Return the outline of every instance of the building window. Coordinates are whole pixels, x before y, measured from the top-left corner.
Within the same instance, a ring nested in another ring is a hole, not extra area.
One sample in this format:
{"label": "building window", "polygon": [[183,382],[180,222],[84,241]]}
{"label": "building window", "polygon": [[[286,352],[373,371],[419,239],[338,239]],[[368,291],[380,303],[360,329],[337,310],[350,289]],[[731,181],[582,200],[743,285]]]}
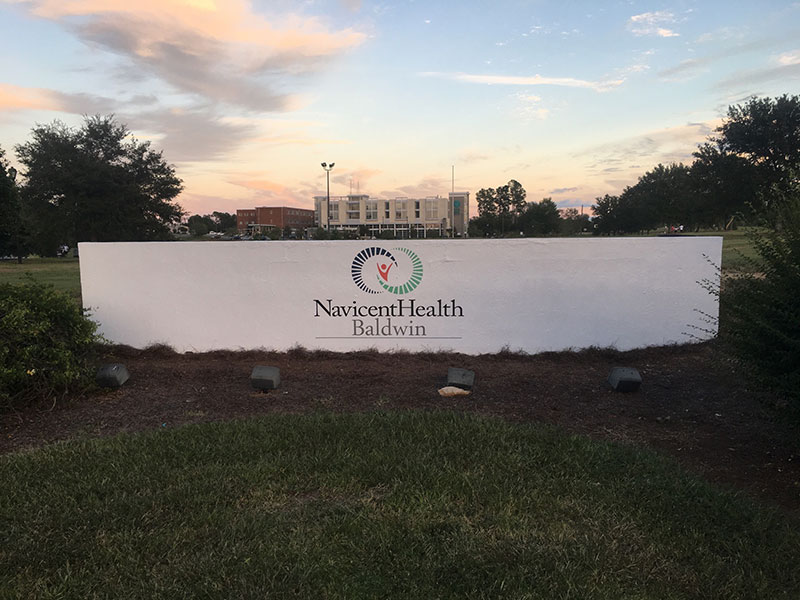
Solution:
{"label": "building window", "polygon": [[369,221],[373,221],[377,220],[378,206],[377,201],[367,201],[365,204],[366,213],[365,220]]}
{"label": "building window", "polygon": [[420,202],[421,201],[417,200],[414,202],[415,206],[415,219],[419,219],[420,217]]}
{"label": "building window", "polygon": [[407,199],[401,199],[403,200],[397,199],[399,200],[395,200],[395,219],[400,220],[407,220]]}
{"label": "building window", "polygon": [[360,207],[358,201],[348,200],[347,203],[347,219],[352,221],[353,220],[357,221],[360,220]]}
{"label": "building window", "polygon": [[390,205],[389,201],[385,201],[385,214],[384,216],[386,220],[390,220]]}
{"label": "building window", "polygon": [[339,206],[338,202],[332,202],[330,205],[330,221],[339,221]]}
{"label": "building window", "polygon": [[426,199],[426,205],[425,214],[426,220],[438,220],[438,201],[434,199]]}

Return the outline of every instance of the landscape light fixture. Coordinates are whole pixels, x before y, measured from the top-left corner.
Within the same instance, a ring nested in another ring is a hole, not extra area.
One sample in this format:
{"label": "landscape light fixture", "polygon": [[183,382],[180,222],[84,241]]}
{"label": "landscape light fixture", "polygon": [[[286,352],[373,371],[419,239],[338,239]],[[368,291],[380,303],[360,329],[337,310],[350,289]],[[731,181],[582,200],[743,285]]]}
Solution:
{"label": "landscape light fixture", "polygon": [[327,189],[326,220],[326,229],[329,230],[330,228],[330,172],[333,168],[335,163],[331,162],[329,166],[326,162],[322,162],[321,165],[326,172],[327,185]]}

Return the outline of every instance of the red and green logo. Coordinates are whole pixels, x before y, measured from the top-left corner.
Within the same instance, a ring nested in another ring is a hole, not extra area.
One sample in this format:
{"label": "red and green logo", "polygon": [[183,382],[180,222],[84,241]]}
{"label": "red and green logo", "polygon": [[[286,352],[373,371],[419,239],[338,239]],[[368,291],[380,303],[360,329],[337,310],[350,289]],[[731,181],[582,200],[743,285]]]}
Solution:
{"label": "red and green logo", "polygon": [[353,260],[351,267],[351,274],[354,282],[362,291],[372,294],[387,292],[398,295],[403,295],[411,292],[418,286],[422,279],[423,271],[422,261],[414,252],[407,248],[400,247],[389,250],[377,247],[368,247],[359,252]]}

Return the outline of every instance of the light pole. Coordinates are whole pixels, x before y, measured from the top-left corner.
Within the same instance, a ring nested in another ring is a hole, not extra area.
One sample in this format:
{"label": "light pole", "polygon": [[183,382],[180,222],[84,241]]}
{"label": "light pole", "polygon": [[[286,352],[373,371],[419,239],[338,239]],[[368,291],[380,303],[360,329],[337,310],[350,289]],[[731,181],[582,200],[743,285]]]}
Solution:
{"label": "light pole", "polygon": [[333,168],[335,163],[331,162],[329,165],[325,162],[322,162],[321,165],[326,172],[327,186],[327,193],[326,216],[326,230],[330,231],[330,172]]}

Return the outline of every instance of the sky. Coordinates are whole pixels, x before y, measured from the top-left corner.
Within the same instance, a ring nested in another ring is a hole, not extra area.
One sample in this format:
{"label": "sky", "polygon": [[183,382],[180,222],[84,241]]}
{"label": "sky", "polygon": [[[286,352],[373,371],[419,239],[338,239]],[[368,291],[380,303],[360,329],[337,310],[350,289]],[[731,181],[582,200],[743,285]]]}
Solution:
{"label": "sky", "polygon": [[313,208],[313,196],[326,194],[326,175],[320,162],[336,163],[330,174],[330,194],[364,193],[380,198],[445,195],[453,189],[472,193],[517,179],[534,202],[549,196],[563,208],[589,206],[603,194],[617,194],[659,163],[692,162],[692,152],[720,126],[729,106],[746,102],[749,97],[800,94],[800,2],[717,0],[648,2],[514,1],[473,2],[334,0],[0,0],[0,145],[15,166],[14,146],[28,140],[32,126],[57,120],[79,127],[84,115],[113,114],[173,164],[185,188],[177,200],[189,215],[273,205]]}

